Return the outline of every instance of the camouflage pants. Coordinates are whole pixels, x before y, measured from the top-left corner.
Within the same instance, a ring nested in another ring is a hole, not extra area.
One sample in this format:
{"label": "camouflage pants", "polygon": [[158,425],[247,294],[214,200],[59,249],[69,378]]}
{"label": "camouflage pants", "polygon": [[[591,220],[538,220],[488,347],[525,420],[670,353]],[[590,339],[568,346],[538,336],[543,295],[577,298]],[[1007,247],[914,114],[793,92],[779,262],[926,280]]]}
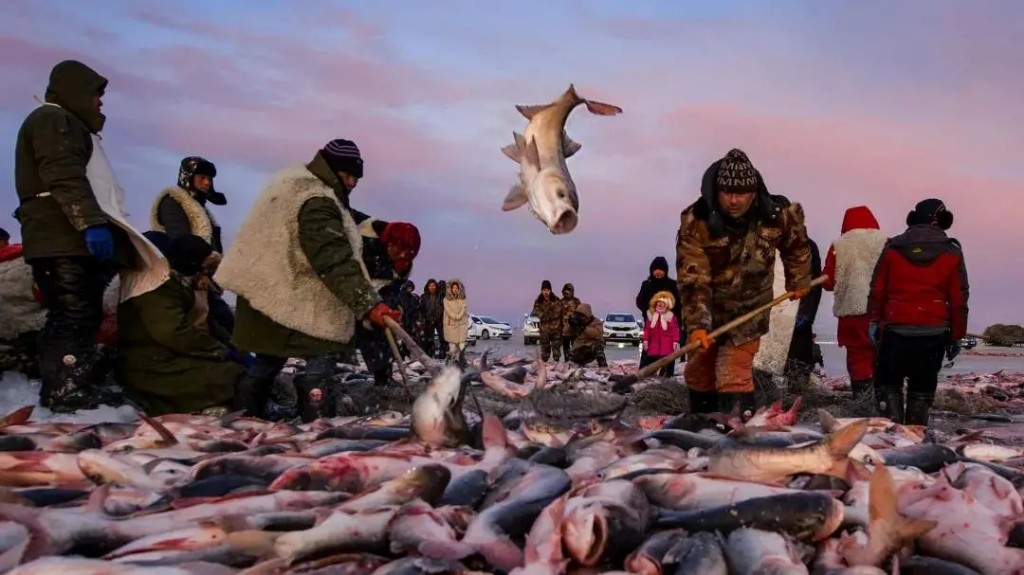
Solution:
{"label": "camouflage pants", "polygon": [[561,358],[561,333],[557,330],[541,330],[540,335],[541,357],[542,361],[547,361],[551,358],[558,362]]}
{"label": "camouflage pants", "polygon": [[574,345],[571,351],[571,361],[581,366],[585,366],[590,363],[596,361],[599,367],[607,367],[607,361],[605,355],[605,347],[603,342],[588,342]]}

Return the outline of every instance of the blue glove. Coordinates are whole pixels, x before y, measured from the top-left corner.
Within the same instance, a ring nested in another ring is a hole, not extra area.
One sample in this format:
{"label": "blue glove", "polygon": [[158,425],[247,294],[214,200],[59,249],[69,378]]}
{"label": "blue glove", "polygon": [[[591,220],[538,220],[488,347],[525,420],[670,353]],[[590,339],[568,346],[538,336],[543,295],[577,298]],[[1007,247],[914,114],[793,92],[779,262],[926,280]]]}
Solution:
{"label": "blue glove", "polygon": [[947,348],[946,354],[947,360],[952,361],[959,355],[962,349],[961,345],[958,340],[954,342],[949,344]]}
{"label": "blue glove", "polygon": [[878,328],[878,324],[873,322],[869,324],[868,333],[870,339],[873,344],[877,344],[878,342],[877,336]]}
{"label": "blue glove", "polygon": [[229,348],[225,356],[227,360],[237,363],[243,366],[247,369],[255,362],[255,355],[251,353],[242,354],[238,352],[238,350],[234,348]]}
{"label": "blue glove", "polygon": [[84,232],[85,240],[87,248],[91,255],[102,261],[110,260],[114,254],[114,240],[109,228],[105,225],[98,225],[87,228]]}

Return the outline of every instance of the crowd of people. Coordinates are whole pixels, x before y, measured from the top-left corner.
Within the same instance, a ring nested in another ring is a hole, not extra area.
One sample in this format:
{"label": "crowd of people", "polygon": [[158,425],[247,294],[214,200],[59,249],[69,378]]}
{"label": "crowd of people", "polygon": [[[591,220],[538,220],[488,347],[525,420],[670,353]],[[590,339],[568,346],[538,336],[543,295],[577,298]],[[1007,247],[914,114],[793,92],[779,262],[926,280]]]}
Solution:
{"label": "crowd of people", "polygon": [[[358,349],[378,384],[390,382],[393,358],[386,331],[390,318],[415,336],[428,354],[463,364],[469,324],[465,285],[457,279],[427,282],[419,295],[409,277],[421,243],[414,224],[377,219],[352,207],[352,195],[364,175],[364,162],[355,141],[330,140],[308,160],[277,171],[263,189],[228,247],[211,207],[227,205],[228,197],[213,186],[218,172],[212,162],[196,155],[182,159],[175,184],[157,193],[144,235],[127,223],[98,138],[106,119],[100,109],[108,80],[80,61],[62,61],[52,69],[44,103],[28,114],[16,138],[15,175],[22,240],[14,257],[7,232],[0,232],[0,264],[19,257],[30,271],[33,298],[46,309],[38,319],[37,371],[42,382],[40,403],[54,411],[69,412],[97,405],[107,370],[104,295],[117,277],[115,378],[127,398],[150,414],[235,410],[266,418],[273,381],[291,357],[305,360],[305,372],[295,380],[297,414],[305,421],[332,414],[331,389],[335,363]],[[824,274],[824,289],[835,291],[840,345],[847,349],[850,376],[856,395],[874,392],[879,412],[895,421],[926,424],[943,356],[953,358],[966,331],[968,282],[960,245],[946,234],[953,216],[937,198],[922,201],[908,214],[906,232],[887,239],[867,207],[851,207],[822,267],[815,243],[808,238],[801,204],[771,193],[744,152],[734,149],[704,172],[700,197],[682,212],[676,247],[676,280],[670,277],[667,259],[656,256],[635,300],[644,320],[642,365],[647,365],[694,343],[682,369],[694,413],[738,409],[747,417],[755,410],[754,358],[770,323],[766,313],[716,338],[713,330],[771,301],[776,257],[781,258],[787,290],[800,302],[789,355],[796,364],[814,364],[813,326],[820,296],[811,279]],[[541,359],[606,366],[603,325],[567,282],[558,297],[545,279],[532,308],[540,323]],[[224,301],[225,290],[238,297],[234,310]],[[910,384],[904,403],[903,380]],[[670,363],[661,374],[675,374]]]}

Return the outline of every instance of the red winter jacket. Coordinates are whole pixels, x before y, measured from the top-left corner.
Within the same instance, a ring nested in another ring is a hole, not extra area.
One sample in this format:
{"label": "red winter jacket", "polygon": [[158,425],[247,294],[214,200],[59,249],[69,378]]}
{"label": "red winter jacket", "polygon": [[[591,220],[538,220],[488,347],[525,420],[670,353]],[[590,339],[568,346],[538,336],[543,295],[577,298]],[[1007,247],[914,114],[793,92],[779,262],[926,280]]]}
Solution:
{"label": "red winter jacket", "polygon": [[904,233],[889,240],[877,264],[872,281],[868,310],[870,320],[899,333],[910,335],[930,335],[943,333],[947,328],[953,341],[964,338],[967,328],[969,287],[967,272],[960,244],[937,227],[930,225],[915,225],[909,227]]}

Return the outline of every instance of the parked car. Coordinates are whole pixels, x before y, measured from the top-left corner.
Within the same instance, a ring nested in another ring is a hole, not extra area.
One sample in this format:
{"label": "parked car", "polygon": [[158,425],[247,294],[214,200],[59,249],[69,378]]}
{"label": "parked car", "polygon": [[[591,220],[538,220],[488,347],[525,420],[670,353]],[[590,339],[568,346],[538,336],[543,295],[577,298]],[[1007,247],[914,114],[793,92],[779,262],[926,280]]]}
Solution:
{"label": "parked car", "polygon": [[499,337],[504,340],[508,340],[512,334],[512,329],[510,324],[498,321],[488,316],[471,315],[470,316],[471,322],[470,331],[480,338],[487,340],[493,337]]}
{"label": "parked car", "polygon": [[604,338],[606,342],[628,342],[635,346],[640,346],[642,339],[642,328],[634,314],[630,313],[608,313],[604,319]]}
{"label": "parked car", "polygon": [[539,343],[539,317],[531,315],[524,314],[525,320],[523,332],[524,345],[535,345]]}
{"label": "parked car", "polygon": [[977,346],[977,342],[976,338],[972,337],[965,337],[960,340],[961,347],[966,350],[972,349]]}

